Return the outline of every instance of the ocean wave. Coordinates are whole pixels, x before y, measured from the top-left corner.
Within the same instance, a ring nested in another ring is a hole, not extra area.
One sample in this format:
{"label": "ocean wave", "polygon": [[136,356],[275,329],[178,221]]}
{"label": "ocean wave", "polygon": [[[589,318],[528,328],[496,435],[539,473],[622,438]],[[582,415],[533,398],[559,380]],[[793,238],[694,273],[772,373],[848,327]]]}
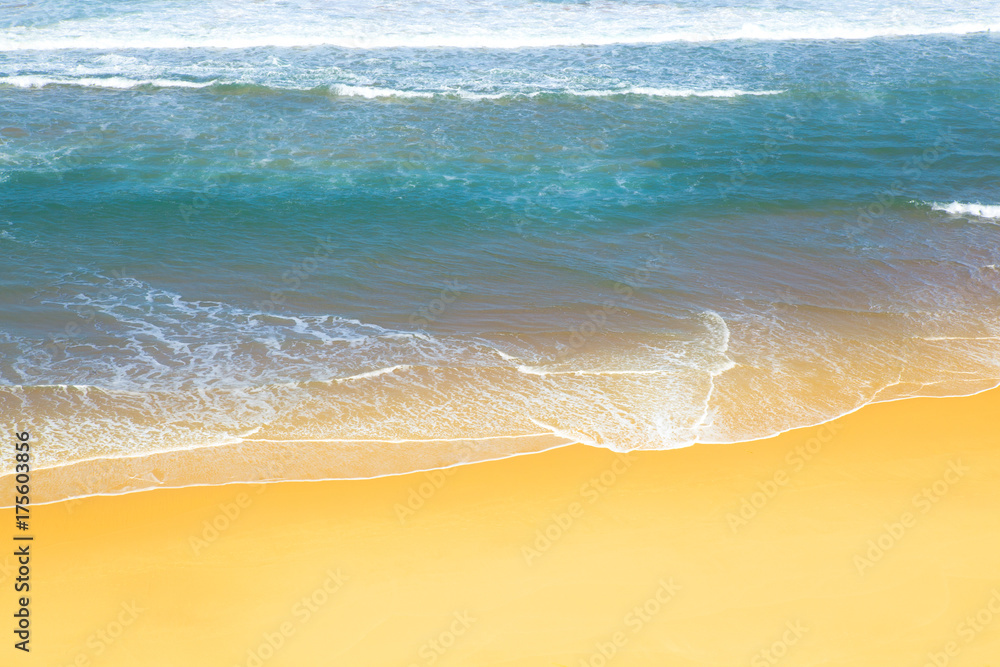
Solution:
{"label": "ocean wave", "polygon": [[214,49],[287,48],[329,46],[350,49],[419,48],[476,48],[505,49],[745,40],[827,40],[988,32],[1000,29],[1000,10],[991,0],[968,0],[959,6],[934,0],[905,0],[889,8],[869,0],[848,0],[833,7],[818,0],[804,0],[792,6],[722,0],[705,4],[675,3],[662,0],[592,0],[576,3],[511,0],[501,3],[490,0],[385,0],[376,4],[351,1],[328,3],[294,0],[257,7],[251,11],[239,0],[209,0],[199,3],[168,0],[136,6],[111,4],[98,14],[80,13],[75,3],[55,1],[46,10],[44,19],[23,17],[19,24],[15,13],[7,28],[0,31],[0,51],[81,49],[85,50]]}
{"label": "ocean wave", "polygon": [[[212,441],[194,442],[143,451],[116,451],[62,460],[46,461],[37,468],[51,480],[39,502],[43,504],[76,497],[123,494],[153,489],[211,485],[347,479],[368,479],[445,468],[536,453],[576,443],[607,449],[608,444],[590,433],[528,416],[527,422],[543,430],[504,434],[430,438],[414,437],[392,438],[284,437],[255,437],[264,425]],[[820,415],[767,434],[729,440],[706,439],[701,442],[717,444],[745,443],[797,429],[823,425],[872,405],[924,396],[945,397],[969,396],[997,389],[996,380],[953,393],[932,392],[881,396],[879,392],[859,404],[827,415]],[[0,480],[8,483],[14,472],[3,469]],[[674,447],[695,443],[674,443]]]}
{"label": "ocean wave", "polygon": [[411,91],[388,88],[340,85],[330,87],[331,92],[341,96],[354,96],[372,99],[397,97],[404,98],[420,98],[453,97],[472,100],[489,100],[524,97],[529,98],[544,96],[608,97],[629,95],[655,97],[728,97],[770,95],[776,95],[785,92],[781,90],[752,91],[739,89],[710,89],[706,90],[640,87],[629,87],[612,89],[582,90],[571,89],[542,91],[486,93],[461,90],[431,91]]}
{"label": "ocean wave", "polygon": [[367,379],[393,373],[399,370],[407,370],[413,367],[408,364],[397,364],[397,365],[364,372],[345,377],[335,378],[333,382],[345,382],[353,380]]}
{"label": "ocean wave", "polygon": [[964,203],[955,201],[948,204],[932,202],[931,206],[933,210],[944,212],[954,216],[971,216],[991,220],[1000,220],[1000,205],[986,205],[979,203]]}
{"label": "ocean wave", "polygon": [[1000,31],[1000,21],[945,24],[883,25],[864,26],[847,23],[786,27],[779,25],[765,26],[751,23],[717,30],[673,29],[654,31],[640,27],[618,33],[571,31],[532,35],[513,30],[498,30],[483,34],[435,32],[424,34],[392,34],[372,36],[361,31],[355,36],[332,36],[328,33],[309,35],[298,31],[237,36],[231,34],[179,35],[174,36],[88,35],[0,37],[0,51],[94,50],[99,51],[134,50],[227,49],[334,47],[348,49],[439,48],[508,50],[639,44],[706,43],[746,40],[771,41],[794,41],[863,40],[881,38],[979,34]]}
{"label": "ocean wave", "polygon": [[35,89],[50,86],[71,86],[113,89],[131,89],[145,86],[159,88],[203,88],[213,85],[216,81],[201,82],[167,79],[146,79],[140,80],[123,77],[54,77],[34,75],[17,75],[13,76],[0,77],[0,86],[8,86],[27,89]]}
{"label": "ocean wave", "polygon": [[268,86],[215,80],[203,82],[169,79],[134,79],[123,77],[50,77],[31,75],[0,77],[0,86],[6,85],[19,88],[34,89],[50,86],[75,86],[92,88],[129,89],[144,87],[201,89],[211,87],[223,91],[232,89],[242,92],[249,89],[272,90],[305,90],[322,92],[341,97],[356,97],[368,99],[387,99],[392,98],[411,99],[455,98],[472,101],[558,96],[591,97],[639,96],[652,97],[691,97],[730,98],[744,96],[761,96],[782,94],[784,90],[765,90],[757,91],[734,88],[701,90],[689,88],[628,87],[609,89],[583,90],[571,89],[522,92],[518,91],[480,92],[459,89],[427,91],[341,84],[308,88],[289,86]]}
{"label": "ocean wave", "polygon": [[[93,341],[69,341],[63,354],[29,339],[15,341],[20,350],[13,367],[25,386],[89,384],[115,391],[180,391],[219,386],[246,389],[272,384],[290,384],[379,374],[414,359],[447,358],[439,342],[333,315],[285,315],[209,301],[189,301],[177,294],[126,276],[110,278],[98,275],[65,277],[41,303],[61,309],[97,336]],[[78,357],[80,349],[89,353]],[[315,353],[305,359],[305,351]]]}
{"label": "ocean wave", "polygon": [[543,376],[566,375],[575,375],[579,376],[586,375],[601,376],[624,375],[652,375],[669,373],[675,370],[670,368],[660,369],[634,369],[612,370],[568,370],[550,371],[535,367],[525,365],[517,366],[518,372],[531,375]]}
{"label": "ocean wave", "polygon": [[629,87],[631,88],[604,90],[567,90],[566,94],[577,96],[602,97],[607,96],[630,95],[656,97],[717,97],[726,98],[744,96],[759,96],[778,95],[784,93],[784,90],[769,90],[755,91],[732,88],[733,89],[712,89],[704,90],[642,87]]}
{"label": "ocean wave", "polygon": [[[941,377],[888,367],[866,379],[845,366],[821,366],[820,371],[837,378],[826,401],[813,404],[805,387],[818,377],[800,378],[802,350],[815,347],[818,360],[830,351],[785,332],[792,362],[766,356],[775,352],[762,332],[772,330],[769,322],[736,317],[736,349],[732,351],[730,323],[710,310],[692,317],[689,334],[595,334],[584,349],[558,355],[560,342],[574,343],[569,330],[523,340],[503,335],[482,343],[453,337],[418,337],[338,317],[267,314],[211,301],[192,301],[134,279],[91,285],[113,293],[97,297],[71,294],[83,281],[75,279],[46,301],[70,308],[95,308],[100,315],[90,325],[103,334],[70,346],[66,357],[23,345],[18,368],[25,384],[0,386],[0,402],[14,402],[31,411],[39,431],[51,433],[40,467],[129,459],[138,467],[161,469],[160,456],[173,451],[198,458],[213,448],[232,447],[226,460],[240,464],[231,481],[371,476],[389,470],[396,472],[455,464],[469,451],[478,459],[528,450],[484,441],[512,441],[549,434],[551,441],[578,442],[619,450],[676,448],[699,442],[740,442],[827,420],[869,402],[913,395],[952,395],[979,390],[985,380],[967,377],[961,368],[951,374],[958,382],[942,383]],[[963,356],[995,360],[995,331],[948,329],[922,337],[937,351],[944,339]],[[303,467],[284,469],[276,476],[255,467],[261,443],[275,443]],[[427,443],[463,442],[467,450],[421,449]],[[26,343],[0,331],[0,345]],[[205,472],[206,483],[226,481],[211,469]],[[97,349],[113,329],[117,344]],[[794,331],[794,321],[782,320],[782,332]],[[181,456],[177,470],[192,469]],[[110,491],[107,478],[94,490]],[[995,363],[980,374],[995,375]]]}

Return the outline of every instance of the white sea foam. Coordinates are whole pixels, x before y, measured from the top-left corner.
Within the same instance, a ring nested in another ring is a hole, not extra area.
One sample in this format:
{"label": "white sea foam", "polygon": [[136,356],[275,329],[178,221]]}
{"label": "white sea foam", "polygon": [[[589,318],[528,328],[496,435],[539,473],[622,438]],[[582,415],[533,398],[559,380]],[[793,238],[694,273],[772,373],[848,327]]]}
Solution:
{"label": "white sea foam", "polygon": [[976,33],[1000,29],[1000,11],[994,1],[969,0],[960,6],[935,0],[911,0],[890,6],[870,0],[846,0],[833,7],[817,0],[809,0],[787,7],[770,4],[751,6],[731,0],[698,7],[687,3],[596,0],[584,3],[556,3],[521,0],[500,3],[483,0],[387,0],[375,4],[351,0],[324,4],[298,0],[250,8],[238,0],[209,0],[199,3],[166,1],[81,17],[71,2],[53,3],[44,22],[15,26],[0,33],[0,51],[75,49],[149,49],[293,47],[335,46],[345,48],[439,47],[500,49],[641,43],[692,42],[731,40],[862,39],[911,35]]}
{"label": "white sea foam", "polygon": [[602,90],[567,90],[568,94],[579,96],[599,97],[623,95],[632,95],[656,97],[717,97],[726,98],[744,96],[756,96],[777,95],[783,93],[783,90],[771,90],[755,91],[739,89],[706,89],[708,90],[640,87],[627,87],[629,88]]}
{"label": "white sea foam", "polygon": [[963,35],[1000,31],[1000,21],[928,25],[919,24],[898,26],[858,26],[847,24],[785,28],[778,26],[747,25],[715,31],[703,31],[692,29],[650,32],[641,28],[613,33],[567,31],[563,33],[528,35],[512,31],[477,34],[458,33],[363,35],[338,37],[330,34],[311,35],[293,31],[288,34],[270,33],[241,36],[208,34],[152,37],[148,39],[129,35],[45,37],[13,39],[0,36],[0,51],[96,50],[101,51],[154,49],[225,49],[334,47],[352,49],[423,48],[495,49],[549,48],[626,44],[655,44],[677,42],[699,43],[745,40],[776,41],[815,40],[862,40],[883,37],[908,37],[932,35]]}
{"label": "white sea foam", "polygon": [[356,380],[377,377],[381,375],[393,373],[398,370],[405,370],[411,368],[411,366],[406,364],[399,364],[393,366],[360,373],[345,377],[335,379],[336,382],[344,382],[352,380]]}
{"label": "white sea foam", "polygon": [[[445,358],[437,342],[345,318],[324,315],[298,316],[279,315],[207,301],[191,301],[133,278],[96,276],[83,279],[71,277],[58,285],[58,292],[42,303],[63,308],[79,322],[91,321],[85,327],[106,337],[86,343],[87,353],[78,359],[71,343],[65,356],[23,340],[23,348],[14,367],[27,384],[89,384],[117,391],[176,390],[225,386],[234,388],[321,381],[337,378],[376,376],[402,366],[397,359],[407,355],[424,359]],[[343,353],[349,348],[360,353],[349,356]],[[315,353],[306,359],[304,350]]]}
{"label": "white sea foam", "polygon": [[932,210],[942,211],[955,216],[971,216],[984,219],[993,220],[1000,220],[1000,205],[986,205],[979,203],[963,203],[955,201],[947,204],[941,203],[931,203]]}
{"label": "white sea foam", "polygon": [[[700,441],[727,442],[751,439],[796,426],[824,421],[869,400],[887,400],[900,393],[881,396],[878,382],[847,385],[840,395],[832,384],[829,405],[811,406],[801,403],[799,370],[787,367],[766,337],[745,331],[753,322],[735,320],[736,353],[730,352],[730,324],[719,314],[706,311],[696,318],[701,327],[684,335],[612,335],[547,364],[537,361],[565,336],[463,340],[452,337],[419,337],[330,316],[273,315],[208,301],[195,302],[136,280],[122,279],[110,283],[72,277],[48,303],[95,308],[103,317],[87,326],[97,328],[112,318],[116,341],[102,352],[51,356],[26,340],[18,369],[48,378],[0,388],[0,400],[8,393],[35,413],[40,430],[56,434],[46,446],[43,467],[97,458],[119,458],[233,443],[352,443],[351,449],[370,445],[373,460],[385,454],[382,444],[462,442],[475,449],[480,441],[536,436],[539,427],[559,438],[619,450],[676,448]],[[754,381],[753,392],[727,375],[739,356],[775,375]],[[978,346],[994,359],[991,332],[966,336],[945,333],[924,338]],[[923,393],[938,380],[915,373],[894,383]],[[269,477],[269,472],[246,469],[247,481]],[[748,348],[748,340],[763,340],[765,349]],[[119,370],[123,375],[110,388],[107,378]],[[0,344],[18,343],[0,330]],[[72,291],[88,286],[87,296],[76,298]],[[800,341],[791,354],[807,357]],[[100,345],[99,337],[90,337],[87,346]],[[858,376],[844,371],[841,382]],[[788,333],[788,344],[795,346],[796,336]],[[274,377],[295,378],[282,384]]]}
{"label": "white sea foam", "polygon": [[411,91],[392,89],[364,86],[336,85],[331,87],[331,92],[341,96],[359,97],[371,99],[395,97],[404,98],[432,98],[438,93],[422,91]]}
{"label": "white sea foam", "polygon": [[487,100],[523,97],[531,98],[546,95],[566,95],[586,97],[607,97],[629,95],[657,97],[713,97],[728,98],[742,96],[777,95],[785,91],[777,90],[754,91],[738,89],[710,89],[706,90],[640,87],[626,87],[613,89],[579,90],[573,89],[524,92],[485,93],[460,90],[432,91],[412,91],[387,88],[341,85],[336,85],[330,89],[338,95],[363,97],[371,99],[396,97],[407,98],[455,97],[472,100]]}
{"label": "white sea foam", "polygon": [[211,85],[215,82],[196,82],[168,79],[154,79],[140,80],[122,77],[55,77],[32,75],[16,75],[14,76],[0,77],[0,86],[10,86],[20,88],[41,88],[58,85],[114,89],[130,89],[145,86],[165,88],[203,88]]}
{"label": "white sea foam", "polygon": [[[338,96],[372,99],[388,99],[393,98],[412,99],[455,98],[467,100],[493,100],[505,98],[533,98],[546,95],[567,95],[585,97],[610,97],[627,95],[668,98],[673,97],[707,97],[729,98],[745,96],[777,95],[785,91],[778,90],[753,91],[734,88],[700,90],[688,88],[625,87],[612,89],[580,90],[575,89],[522,92],[515,91],[493,92],[478,92],[459,89],[430,91],[396,89],[383,87],[335,84],[330,87],[331,93]],[[50,86],[75,86],[92,88],[131,89],[146,86],[158,88],[183,88],[198,89],[218,84],[237,83],[218,80],[199,82],[163,78],[147,79],[136,79],[118,76],[94,77],[45,76],[33,75],[15,75],[0,78],[0,86],[9,86],[26,89]],[[279,89],[303,90],[303,86],[273,86]]]}

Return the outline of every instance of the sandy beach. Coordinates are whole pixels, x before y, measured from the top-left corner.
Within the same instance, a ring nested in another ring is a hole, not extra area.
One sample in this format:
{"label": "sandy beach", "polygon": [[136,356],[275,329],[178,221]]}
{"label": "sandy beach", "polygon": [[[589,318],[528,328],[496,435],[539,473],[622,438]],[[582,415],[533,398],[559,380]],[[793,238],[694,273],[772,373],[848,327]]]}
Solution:
{"label": "sandy beach", "polygon": [[[621,455],[580,445],[445,471],[368,480],[186,488],[62,502],[34,507],[31,598],[33,632],[30,655],[6,649],[4,664],[64,666],[289,665],[633,666],[782,665],[795,666],[990,665],[1000,653],[1000,542],[998,433],[992,416],[1000,409],[1000,391],[963,398],[916,399],[869,406],[827,424],[741,445],[698,445],[687,449]],[[13,608],[14,557],[3,560],[4,610]]]}
{"label": "sandy beach", "polygon": [[389,0],[350,2],[205,0],[0,2],[0,401],[5,442],[0,470],[2,667],[1000,667],[1000,53],[998,0],[862,2],[703,0]]}

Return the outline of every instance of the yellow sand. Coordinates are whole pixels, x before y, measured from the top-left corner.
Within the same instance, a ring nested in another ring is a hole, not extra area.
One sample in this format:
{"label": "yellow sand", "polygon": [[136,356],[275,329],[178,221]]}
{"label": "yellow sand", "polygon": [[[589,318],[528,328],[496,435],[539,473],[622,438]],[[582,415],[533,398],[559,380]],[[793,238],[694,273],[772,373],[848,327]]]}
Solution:
{"label": "yellow sand", "polygon": [[[742,445],[707,445],[622,458],[583,445],[438,473],[369,480],[163,490],[33,508],[31,654],[13,650],[13,557],[0,558],[6,645],[0,649],[0,665],[213,666],[557,666],[844,666],[1000,666],[1000,391],[967,398],[911,400],[871,406],[828,425]],[[2,511],[2,525],[12,526],[12,512]]]}

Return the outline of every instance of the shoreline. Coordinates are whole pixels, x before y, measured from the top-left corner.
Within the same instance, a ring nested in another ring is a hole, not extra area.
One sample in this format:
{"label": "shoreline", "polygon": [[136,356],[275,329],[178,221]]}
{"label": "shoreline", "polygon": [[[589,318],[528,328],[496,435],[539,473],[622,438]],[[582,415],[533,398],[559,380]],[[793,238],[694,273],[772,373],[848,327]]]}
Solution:
{"label": "shoreline", "polygon": [[[774,665],[840,667],[926,664],[929,656],[957,649],[953,664],[983,665],[1000,653],[1000,518],[993,509],[1000,504],[1000,436],[991,417],[1000,410],[1000,390],[968,397],[884,402],[819,425],[748,443],[617,454],[579,444],[475,465],[371,479],[193,487],[70,500],[34,508],[34,639],[28,665],[224,665],[250,667],[336,664],[600,667],[602,660],[626,667]],[[992,619],[966,641],[972,626],[958,626],[985,608]],[[10,578],[10,562],[0,558],[0,584]]]}
{"label": "shoreline", "polygon": [[[210,458],[222,450],[258,443],[273,448],[291,443],[332,444],[347,446],[377,442],[390,442],[394,444],[435,443],[457,443],[463,447],[465,459],[421,468],[410,468],[365,475],[245,479],[152,485],[139,488],[128,488],[116,491],[88,491],[82,494],[32,501],[38,506],[93,497],[113,497],[156,490],[266,484],[363,480],[410,475],[492,462],[520,456],[540,454],[556,449],[577,445],[614,452],[619,450],[586,442],[568,440],[562,435],[551,432],[517,435],[491,436],[459,439],[369,440],[258,440],[243,438],[234,441],[166,451],[84,459],[33,469],[36,484],[40,477],[44,493],[53,494],[52,489],[44,489],[51,476],[63,484],[67,478],[59,479],[60,474],[94,472],[107,465],[123,467],[128,462],[155,464],[158,459]],[[982,380],[997,382],[991,386],[965,394],[906,396],[870,401],[843,413],[813,424],[792,427],[766,436],[738,441],[695,441],[687,445],[659,450],[636,450],[632,451],[671,451],[700,446],[735,446],[767,440],[806,429],[817,428],[878,405],[910,400],[967,398],[993,391],[1000,391],[1000,380]],[[482,458],[470,458],[469,443],[502,440],[529,440],[534,438],[560,439],[564,442],[551,443],[538,448],[507,452],[474,452],[475,456],[483,453]],[[14,472],[0,474],[0,491],[3,499],[13,496]],[[135,478],[136,469],[141,471],[144,467],[132,465],[119,473],[119,477]],[[11,509],[11,505],[0,499],[0,509]],[[180,468],[184,461],[174,461],[173,465]],[[223,463],[229,457],[219,455]],[[211,461],[216,466],[220,461]],[[257,454],[267,454],[266,450]]]}

